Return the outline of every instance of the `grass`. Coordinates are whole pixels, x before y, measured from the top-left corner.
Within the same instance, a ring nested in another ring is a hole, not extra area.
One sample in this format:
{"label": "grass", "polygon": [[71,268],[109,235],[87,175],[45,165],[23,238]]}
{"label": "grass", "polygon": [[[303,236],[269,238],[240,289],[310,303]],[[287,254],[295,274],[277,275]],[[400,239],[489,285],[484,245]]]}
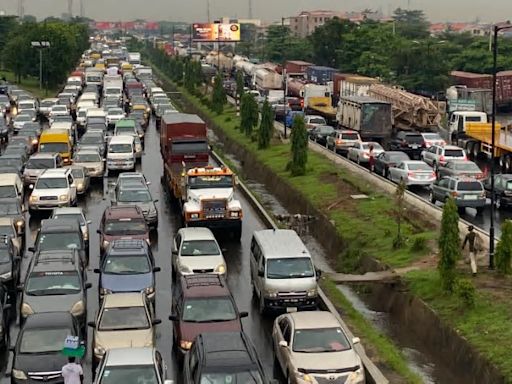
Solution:
{"label": "grass", "polygon": [[58,92],[58,87],[52,87],[48,88],[47,94],[43,86],[43,90],[39,89],[39,79],[32,77],[22,78],[21,83],[17,84],[15,77],[13,72],[5,70],[1,70],[0,73],[0,78],[5,77],[9,83],[17,85],[21,88],[31,93],[39,99],[43,99],[49,97],[54,97]]}

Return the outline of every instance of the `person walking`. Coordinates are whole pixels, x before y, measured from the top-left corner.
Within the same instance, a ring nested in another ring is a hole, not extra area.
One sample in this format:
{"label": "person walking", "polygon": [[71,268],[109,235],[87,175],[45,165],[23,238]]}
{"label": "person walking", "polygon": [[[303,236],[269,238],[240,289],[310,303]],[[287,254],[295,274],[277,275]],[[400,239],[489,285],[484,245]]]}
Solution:
{"label": "person walking", "polygon": [[477,272],[476,253],[477,249],[476,248],[475,243],[477,236],[478,235],[474,232],[474,228],[472,225],[468,226],[468,231],[467,235],[466,235],[462,245],[462,249],[464,250],[467,243],[469,246],[469,259],[473,276],[476,276]]}
{"label": "person walking", "polygon": [[374,168],[375,161],[374,152],[374,147],[375,146],[371,145],[369,147],[369,168],[370,172],[373,172]]}
{"label": "person walking", "polygon": [[76,358],[73,356],[68,356],[68,363],[62,367],[62,376],[64,379],[64,384],[83,384],[83,370],[80,364],[76,363]]}

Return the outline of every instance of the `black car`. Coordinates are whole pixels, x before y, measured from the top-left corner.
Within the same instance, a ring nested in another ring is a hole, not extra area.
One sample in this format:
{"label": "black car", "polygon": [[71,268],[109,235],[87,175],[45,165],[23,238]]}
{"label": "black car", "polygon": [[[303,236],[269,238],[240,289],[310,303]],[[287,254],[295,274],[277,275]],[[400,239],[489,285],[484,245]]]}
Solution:
{"label": "black car", "polygon": [[20,279],[21,257],[17,255],[17,251],[10,237],[4,236],[0,236],[0,278],[1,286],[6,288],[13,294],[13,298],[15,298],[15,291]]}
{"label": "black car", "polygon": [[7,142],[9,138],[9,135],[10,129],[5,120],[6,119],[0,118],[0,140]]}
{"label": "black car", "polygon": [[333,127],[325,125],[321,125],[312,129],[309,134],[311,140],[312,140],[324,146],[328,145],[327,144],[327,137],[333,134],[335,130]]}
{"label": "black car", "polygon": [[221,332],[217,333],[203,333],[197,336],[192,347],[185,356],[183,371],[183,384],[197,384],[207,382],[238,383],[251,384],[266,383],[277,383],[277,380],[269,380],[266,376],[254,346],[247,335],[243,332]]}
{"label": "black car", "polygon": [[15,346],[10,349],[14,353],[11,372],[11,383],[16,384],[22,384],[42,382],[50,384],[63,383],[61,372],[62,367],[67,363],[67,358],[62,352],[65,339],[69,336],[77,336],[82,341],[81,329],[75,319],[68,312],[50,312],[30,315],[19,332]]}
{"label": "black car", "polygon": [[413,132],[401,131],[397,133],[395,138],[390,142],[389,147],[390,151],[401,151],[407,153],[411,159],[419,159],[422,151],[424,150],[426,146],[425,141],[422,135],[418,132]]}
{"label": "black car", "polygon": [[[496,174],[494,181],[495,201],[495,205],[497,209],[507,208],[512,206],[512,174]],[[490,176],[484,184],[485,191],[488,197],[491,197],[491,181]]]}
{"label": "black car", "polygon": [[387,178],[389,174],[389,168],[395,166],[399,164],[403,161],[407,161],[410,160],[409,156],[405,152],[397,151],[387,151],[378,155],[375,160],[374,169],[375,173],[381,174],[382,176]]}

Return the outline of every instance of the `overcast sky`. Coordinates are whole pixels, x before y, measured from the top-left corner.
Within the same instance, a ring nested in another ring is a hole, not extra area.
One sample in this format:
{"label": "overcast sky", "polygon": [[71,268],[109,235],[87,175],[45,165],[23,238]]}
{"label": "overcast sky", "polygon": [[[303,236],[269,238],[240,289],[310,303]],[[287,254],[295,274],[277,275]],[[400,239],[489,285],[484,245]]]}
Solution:
{"label": "overcast sky", "polygon": [[[431,21],[445,21],[449,20],[464,21],[472,21],[478,18],[483,21],[502,21],[504,15],[512,15],[512,0],[253,0],[253,17],[271,21],[279,19],[283,16],[292,16],[301,10],[314,9],[328,9],[344,11],[357,11],[367,8],[378,10],[387,13],[399,6],[406,8],[409,4],[411,9],[423,9]],[[207,17],[207,0],[83,0],[86,16],[99,20],[130,20],[136,18],[141,18],[150,20],[193,21],[205,21]],[[39,18],[52,15],[59,16],[67,10],[67,0],[25,0],[25,14],[32,14]],[[248,5],[250,0],[211,0],[211,18],[217,18],[223,16],[229,16],[243,18],[248,16]],[[18,0],[0,0],[0,9],[9,14],[16,14]],[[79,0],[74,0],[74,14],[79,12]]]}

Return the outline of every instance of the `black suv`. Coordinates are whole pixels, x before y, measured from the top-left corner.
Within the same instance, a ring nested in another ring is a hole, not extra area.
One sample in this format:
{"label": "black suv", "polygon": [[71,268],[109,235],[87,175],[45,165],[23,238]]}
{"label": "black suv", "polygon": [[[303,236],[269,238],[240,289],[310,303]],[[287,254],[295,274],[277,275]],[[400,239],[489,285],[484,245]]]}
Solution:
{"label": "black suv", "polygon": [[[5,236],[0,236],[0,281],[10,292],[15,293],[16,287],[19,282],[20,277],[21,257],[18,256],[11,237],[3,235]],[[14,293],[13,297],[17,296]]]}
{"label": "black suv", "polygon": [[47,219],[41,221],[41,226],[38,232],[34,247],[27,248],[30,252],[43,251],[51,251],[75,249],[79,255],[83,265],[87,266],[89,258],[83,234],[78,221],[73,219]]}
{"label": "black suv", "polygon": [[251,384],[264,383],[278,383],[274,380],[270,380],[266,377],[261,363],[257,354],[254,346],[247,335],[243,332],[222,332],[220,333],[205,333],[198,335],[191,349],[185,356],[183,372],[183,384],[197,384],[205,382],[223,382]]}
{"label": "black suv", "polygon": [[52,258],[52,254],[43,252],[34,257],[29,266],[24,284],[18,287],[22,293],[20,303],[20,316],[21,322],[29,316],[35,313],[50,312],[67,312],[74,316],[80,325],[85,329],[87,301],[87,289],[91,288],[92,284],[84,282],[83,271],[80,260],[74,254],[62,255],[55,254]]}
{"label": "black suv", "polygon": [[421,152],[425,149],[425,141],[421,133],[417,132],[411,132],[401,131],[397,133],[395,138],[391,141],[389,146],[391,151],[401,151],[409,155],[410,159],[420,159]]}
{"label": "black suv", "polygon": [[14,354],[11,372],[11,383],[16,384],[21,384],[42,382],[50,384],[62,383],[61,369],[67,362],[67,358],[62,352],[64,341],[68,336],[78,336],[80,341],[83,335],[75,319],[68,312],[49,312],[30,315],[19,332],[15,346],[11,350]]}

